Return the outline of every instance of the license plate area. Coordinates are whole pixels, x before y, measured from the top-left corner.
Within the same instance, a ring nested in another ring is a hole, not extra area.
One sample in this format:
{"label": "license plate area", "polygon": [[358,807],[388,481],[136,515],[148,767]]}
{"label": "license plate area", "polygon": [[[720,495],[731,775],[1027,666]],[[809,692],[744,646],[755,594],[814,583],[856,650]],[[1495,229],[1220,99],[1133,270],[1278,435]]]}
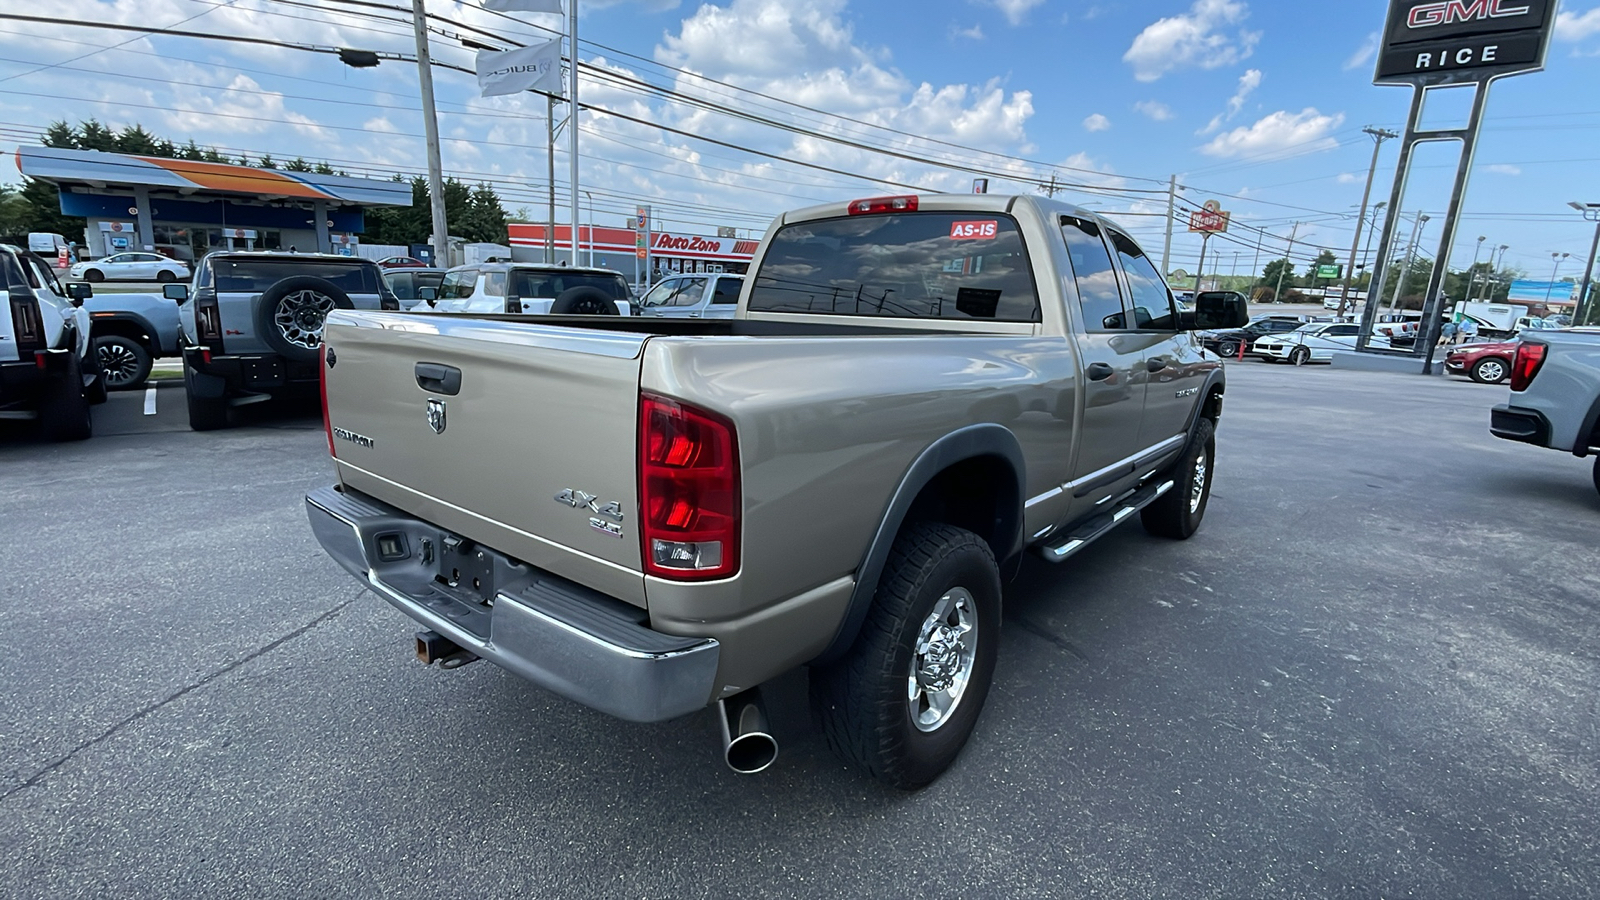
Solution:
{"label": "license plate area", "polygon": [[437,553],[437,566],[434,582],[460,598],[492,607],[497,592],[495,554],[469,540],[445,533],[440,537]]}

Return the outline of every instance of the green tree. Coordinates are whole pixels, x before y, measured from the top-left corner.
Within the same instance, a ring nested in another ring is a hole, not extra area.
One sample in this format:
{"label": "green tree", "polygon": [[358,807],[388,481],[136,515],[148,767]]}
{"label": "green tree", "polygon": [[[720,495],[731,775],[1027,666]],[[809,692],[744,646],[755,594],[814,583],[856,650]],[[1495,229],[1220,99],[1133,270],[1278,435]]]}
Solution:
{"label": "green tree", "polygon": [[459,228],[452,228],[469,241],[505,244],[508,239],[507,217],[498,196],[491,186],[486,183],[480,183],[473,188]]}
{"label": "green tree", "polygon": [[78,131],[63,120],[51,123],[41,138],[41,143],[47,147],[73,149],[78,148]]}
{"label": "green tree", "polygon": [[80,124],[77,133],[77,149],[94,150],[110,152],[117,152],[117,137],[116,133],[92,118]]}
{"label": "green tree", "polygon": [[[317,174],[328,175],[336,174],[335,170],[325,161],[320,161],[314,165],[313,171]],[[396,180],[399,180],[397,175]]]}
{"label": "green tree", "polygon": [[158,155],[158,139],[138,124],[134,124],[125,127],[115,136],[114,147],[116,152],[140,155]]}
{"label": "green tree", "polygon": [[294,172],[312,172],[312,166],[302,157],[297,157],[284,165],[284,170]]}
{"label": "green tree", "polygon": [[1273,294],[1278,288],[1281,279],[1285,287],[1293,286],[1295,277],[1293,263],[1286,257],[1269,261],[1264,268],[1262,276],[1258,284],[1266,289],[1266,299],[1273,299]]}
{"label": "green tree", "polygon": [[19,189],[7,185],[0,185],[0,236],[21,236],[29,231],[34,219],[34,210],[32,205]]}
{"label": "green tree", "polygon": [[55,184],[25,177],[20,193],[26,200],[32,212],[32,218],[26,230],[61,234],[71,240],[80,240],[86,226],[86,219],[79,217],[66,216],[60,212],[60,193]]}
{"label": "green tree", "polygon": [[1309,267],[1303,279],[1303,286],[1312,287],[1316,286],[1317,280],[1316,272],[1318,267],[1324,265],[1337,265],[1337,258],[1331,251],[1323,249]]}
{"label": "green tree", "polygon": [[175,154],[176,158],[188,160],[202,160],[204,157],[203,153],[192,137],[188,143]]}
{"label": "green tree", "polygon": [[269,153],[261,156],[255,164],[256,168],[269,169],[277,169],[276,162]]}

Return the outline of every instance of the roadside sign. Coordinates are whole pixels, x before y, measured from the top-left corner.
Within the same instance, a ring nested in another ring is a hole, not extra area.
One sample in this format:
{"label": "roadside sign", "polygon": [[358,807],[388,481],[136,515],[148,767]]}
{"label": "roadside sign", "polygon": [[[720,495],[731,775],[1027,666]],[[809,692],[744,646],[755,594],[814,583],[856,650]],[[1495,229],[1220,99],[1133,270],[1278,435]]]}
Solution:
{"label": "roadside sign", "polygon": [[974,178],[973,183],[972,194],[984,194],[988,193],[988,186],[989,180],[986,178]]}
{"label": "roadside sign", "polygon": [[1391,4],[1373,83],[1438,85],[1480,82],[1494,77],[1542,70],[1559,0],[1395,0]]}
{"label": "roadside sign", "polygon": [[1191,213],[1188,229],[1191,232],[1207,234],[1224,233],[1228,230],[1231,214],[1222,210],[1217,200],[1207,200],[1202,210]]}
{"label": "roadside sign", "polygon": [[1316,273],[1315,277],[1321,279],[1335,279],[1341,276],[1342,266],[1334,264],[1324,264],[1317,267]]}

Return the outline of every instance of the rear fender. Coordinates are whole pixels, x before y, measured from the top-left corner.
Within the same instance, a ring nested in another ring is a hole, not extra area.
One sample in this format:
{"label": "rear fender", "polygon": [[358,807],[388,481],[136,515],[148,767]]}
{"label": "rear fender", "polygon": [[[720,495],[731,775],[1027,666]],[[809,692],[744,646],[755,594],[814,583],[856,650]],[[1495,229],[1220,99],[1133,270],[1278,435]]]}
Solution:
{"label": "rear fender", "polygon": [[857,571],[857,581],[844,617],[834,639],[812,664],[825,664],[838,659],[853,645],[873,600],[878,582],[893,544],[924,489],[955,465],[985,457],[996,458],[1009,468],[1013,481],[1010,499],[1005,502],[993,535],[986,535],[1005,578],[1013,576],[1020,562],[1023,545],[1023,499],[1026,467],[1020,444],[1010,430],[993,423],[970,426],[949,434],[930,445],[911,463],[890,499],[879,525]]}

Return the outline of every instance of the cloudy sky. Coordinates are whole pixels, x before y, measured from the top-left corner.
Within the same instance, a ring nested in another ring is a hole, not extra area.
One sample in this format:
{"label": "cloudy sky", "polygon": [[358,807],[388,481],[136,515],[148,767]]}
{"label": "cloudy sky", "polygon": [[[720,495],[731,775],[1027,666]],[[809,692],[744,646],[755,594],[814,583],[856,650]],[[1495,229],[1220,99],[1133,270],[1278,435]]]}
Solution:
{"label": "cloudy sky", "polygon": [[[1364,125],[1403,129],[1410,91],[1371,86],[1373,54],[1386,3],[1363,0],[1338,5],[1231,0],[923,0],[914,4],[827,0],[736,0],[700,5],[672,0],[580,0],[581,58],[609,74],[586,77],[579,98],[607,110],[582,116],[582,179],[601,223],[618,224],[636,202],[650,202],[669,229],[705,232],[719,224],[757,230],[781,208],[895,192],[886,182],[964,192],[977,171],[991,175],[993,191],[1025,191],[1055,175],[1069,199],[1119,216],[1157,254],[1168,178],[1176,174],[1188,201],[1218,200],[1240,223],[1235,242],[1213,241],[1211,260],[1240,273],[1279,254],[1298,223],[1298,257],[1326,247],[1346,257],[1372,145]],[[253,44],[9,21],[0,30],[0,142],[23,144],[55,118],[143,125],[161,135],[241,153],[324,159],[355,174],[412,174],[425,165],[414,64],[391,61],[366,71],[346,68],[330,55]],[[1566,0],[1546,72],[1507,80],[1495,86],[1454,259],[1469,262],[1478,236],[1511,246],[1505,261],[1548,278],[1552,250],[1574,255],[1561,274],[1575,274],[1593,231],[1565,203],[1600,200],[1600,92],[1600,0]],[[389,9],[332,0],[3,0],[1,12],[410,53],[414,48],[404,0],[369,0]],[[532,94],[481,100],[469,73],[436,71],[446,171],[468,180],[493,180],[510,210],[543,215],[545,100]],[[540,40],[563,21],[545,14],[492,15],[469,3],[429,0],[429,12],[524,43]],[[1437,145],[1421,151],[1404,208],[1443,215],[1455,153]],[[435,21],[436,59],[471,69],[462,26]],[[1199,242],[1179,234],[1170,268],[1194,269]],[[1373,200],[1386,199],[1397,142],[1386,143]],[[2,155],[0,182],[18,180],[10,154]],[[1435,113],[1445,122],[1464,103],[1442,99]],[[562,142],[556,168],[563,191],[567,164]]]}

